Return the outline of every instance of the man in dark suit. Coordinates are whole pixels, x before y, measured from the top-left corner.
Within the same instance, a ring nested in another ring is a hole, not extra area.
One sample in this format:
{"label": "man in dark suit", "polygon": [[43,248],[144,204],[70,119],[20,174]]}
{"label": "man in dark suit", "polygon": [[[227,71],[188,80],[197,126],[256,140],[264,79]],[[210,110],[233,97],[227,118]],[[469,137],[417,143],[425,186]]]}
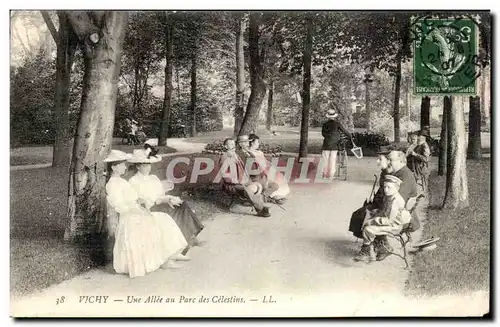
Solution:
{"label": "man in dark suit", "polygon": [[337,120],[338,114],[335,109],[329,109],[326,115],[327,121],[323,124],[322,129],[322,136],[324,137],[322,149],[323,175],[324,178],[333,179],[335,175],[336,165],[336,159],[338,150],[338,146],[340,142],[342,137],[341,132],[348,136],[352,143],[352,136],[350,132]]}

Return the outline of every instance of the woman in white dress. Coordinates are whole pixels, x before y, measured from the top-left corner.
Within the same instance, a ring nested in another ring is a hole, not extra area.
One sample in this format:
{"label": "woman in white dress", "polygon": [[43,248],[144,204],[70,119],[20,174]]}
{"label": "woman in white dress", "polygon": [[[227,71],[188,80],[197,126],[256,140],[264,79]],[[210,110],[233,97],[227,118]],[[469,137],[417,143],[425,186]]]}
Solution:
{"label": "woman in white dress", "polygon": [[161,157],[156,155],[156,150],[147,144],[144,150],[134,150],[133,156],[127,161],[135,166],[136,173],[129,179],[129,183],[134,187],[140,198],[145,199],[145,206],[150,210],[152,210],[154,215],[160,219],[173,220],[179,228],[190,246],[202,245],[204,243],[197,240],[197,235],[202,231],[204,227],[190,207],[183,201],[179,197],[165,194],[173,188],[169,181],[162,182],[157,176],[150,174],[151,170],[151,164],[161,161]]}
{"label": "woman in white dress", "polygon": [[109,164],[108,169],[109,179],[106,185],[107,200],[110,207],[117,213],[118,221],[109,225],[115,227],[111,232],[115,237],[115,243],[113,249],[113,267],[116,272],[122,274],[128,274],[130,278],[143,276],[159,268],[176,267],[174,260],[184,260],[177,255],[187,246],[185,239],[178,237],[171,242],[167,241],[168,235],[177,233],[175,228],[166,228],[165,224],[159,225],[154,216],[143,206],[145,200],[141,200],[131,185],[121,177],[126,171],[126,161],[131,156],[121,151],[112,150],[110,154],[104,161]]}

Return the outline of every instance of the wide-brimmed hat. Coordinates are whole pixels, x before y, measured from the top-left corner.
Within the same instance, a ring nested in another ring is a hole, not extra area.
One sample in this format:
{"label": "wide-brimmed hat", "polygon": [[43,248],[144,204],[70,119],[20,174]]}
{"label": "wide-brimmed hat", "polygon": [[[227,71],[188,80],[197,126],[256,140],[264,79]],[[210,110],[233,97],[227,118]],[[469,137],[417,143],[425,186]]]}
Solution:
{"label": "wide-brimmed hat", "polygon": [[239,143],[244,142],[249,142],[249,136],[247,135],[239,135],[237,138],[237,142]]}
{"label": "wide-brimmed hat", "polygon": [[159,162],[163,159],[159,156],[155,155],[150,155],[151,151],[150,147],[147,149],[134,149],[133,152],[132,156],[128,159],[128,162],[138,164],[144,163],[145,164],[150,164]]}
{"label": "wide-brimmed hat", "polygon": [[334,109],[329,109],[326,114],[326,118],[331,119],[337,117],[338,114],[336,110]]}
{"label": "wide-brimmed hat", "polygon": [[415,249],[416,248],[421,251],[427,251],[435,249],[437,246],[436,244],[438,240],[439,241],[440,237],[434,238],[435,237],[431,237],[415,245]]}
{"label": "wide-brimmed hat", "polygon": [[119,150],[112,149],[109,154],[104,160],[104,162],[112,162],[127,161],[130,157],[131,159],[131,154],[129,154]]}

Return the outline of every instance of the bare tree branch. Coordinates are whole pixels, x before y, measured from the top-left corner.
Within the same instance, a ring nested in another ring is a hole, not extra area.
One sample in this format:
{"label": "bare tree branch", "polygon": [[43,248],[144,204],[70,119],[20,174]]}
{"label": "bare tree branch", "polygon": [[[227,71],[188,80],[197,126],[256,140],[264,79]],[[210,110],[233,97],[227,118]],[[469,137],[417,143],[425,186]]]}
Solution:
{"label": "bare tree branch", "polygon": [[59,34],[54,25],[47,11],[40,11],[41,14],[57,46],[59,47]]}

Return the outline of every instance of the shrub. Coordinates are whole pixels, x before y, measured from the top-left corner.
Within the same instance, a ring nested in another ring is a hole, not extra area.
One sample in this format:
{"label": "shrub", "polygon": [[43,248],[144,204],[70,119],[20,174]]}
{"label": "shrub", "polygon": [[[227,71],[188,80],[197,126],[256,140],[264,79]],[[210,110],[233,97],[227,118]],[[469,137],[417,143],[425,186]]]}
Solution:
{"label": "shrub", "polygon": [[[389,140],[384,134],[376,133],[370,133],[364,132],[362,133],[352,133],[353,139],[356,145],[363,148],[369,148],[367,149],[378,151],[381,146],[385,146],[390,144]],[[352,144],[348,141],[348,148],[352,148]]]}
{"label": "shrub", "polygon": [[[226,150],[223,143],[225,141],[221,140],[218,140],[214,142],[207,144],[203,152],[205,154],[215,154],[219,155],[223,154]],[[274,147],[267,143],[261,141],[259,149],[266,155],[274,156],[272,157],[278,156],[282,153],[282,149],[280,145]]]}

